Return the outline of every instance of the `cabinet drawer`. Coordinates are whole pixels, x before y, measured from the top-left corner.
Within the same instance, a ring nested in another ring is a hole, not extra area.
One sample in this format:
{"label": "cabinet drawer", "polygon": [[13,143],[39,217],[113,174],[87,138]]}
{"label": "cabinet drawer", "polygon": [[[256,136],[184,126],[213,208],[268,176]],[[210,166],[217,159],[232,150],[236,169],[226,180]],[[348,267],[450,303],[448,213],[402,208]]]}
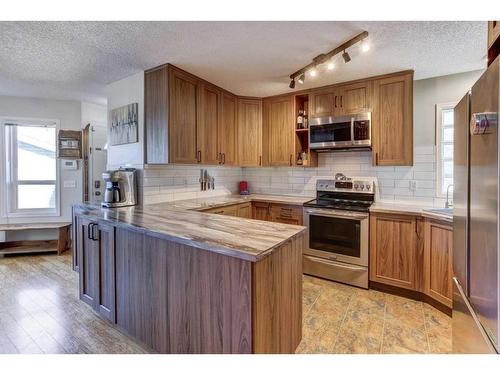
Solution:
{"label": "cabinet drawer", "polygon": [[287,205],[277,204],[271,204],[271,221],[280,222],[289,224],[302,225],[303,219],[303,211],[302,206]]}

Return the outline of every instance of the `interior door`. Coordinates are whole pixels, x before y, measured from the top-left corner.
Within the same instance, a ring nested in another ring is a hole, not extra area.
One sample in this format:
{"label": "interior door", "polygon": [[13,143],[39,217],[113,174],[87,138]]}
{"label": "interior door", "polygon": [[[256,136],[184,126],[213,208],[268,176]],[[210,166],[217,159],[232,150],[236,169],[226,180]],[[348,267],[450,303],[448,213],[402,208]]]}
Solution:
{"label": "interior door", "polygon": [[470,188],[470,254],[469,295],[470,301],[477,314],[480,321],[498,351],[498,321],[499,303],[498,296],[499,290],[498,269],[498,228],[499,216],[498,205],[499,183],[498,162],[498,141],[499,65],[500,59],[493,63],[472,88],[471,99],[471,124],[475,124],[475,119],[482,123],[488,115],[489,128],[477,135],[471,135],[470,144],[471,183]]}

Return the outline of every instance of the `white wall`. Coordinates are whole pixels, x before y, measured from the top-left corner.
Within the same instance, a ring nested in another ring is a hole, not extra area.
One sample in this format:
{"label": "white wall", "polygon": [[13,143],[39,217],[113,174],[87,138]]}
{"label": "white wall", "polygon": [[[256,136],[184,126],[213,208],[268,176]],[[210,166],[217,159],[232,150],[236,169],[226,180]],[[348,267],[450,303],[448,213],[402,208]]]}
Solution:
{"label": "white wall", "polygon": [[[416,81],[414,83],[414,167],[373,167],[371,152],[341,152],[320,154],[318,168],[243,168],[243,178],[249,181],[249,187],[253,192],[262,193],[314,196],[316,180],[320,178],[332,178],[335,173],[342,172],[349,176],[369,176],[378,178],[380,196],[382,200],[391,202],[420,203],[438,206],[444,206],[444,200],[436,195],[436,159],[435,136],[435,105],[439,103],[455,102],[461,99],[466,92],[480,76],[482,71],[470,72]],[[411,179],[417,182],[417,188],[414,192],[409,188]]]}
{"label": "white wall", "polygon": [[[77,101],[52,100],[18,97],[0,96],[0,116],[40,118],[56,119],[60,121],[60,129],[69,130],[80,130],[81,126],[81,103]],[[60,199],[61,215],[58,217],[53,217],[43,218],[43,221],[70,221],[71,217],[71,204],[81,201],[82,193],[82,180],[81,163],[76,171],[60,169]],[[0,215],[0,222],[39,222],[41,218],[16,218],[16,219],[4,217],[5,212]],[[64,188],[62,182],[66,180],[74,180],[76,183],[76,188]],[[2,145],[0,155],[0,160],[3,166],[3,153],[4,149]],[[3,194],[4,181],[2,181],[2,193]]]}
{"label": "white wall", "polygon": [[91,103],[85,102],[81,102],[81,125],[83,129],[87,124],[91,124],[92,126],[105,127],[107,126],[107,106]]}
{"label": "white wall", "polygon": [[140,72],[116,82],[112,83],[107,86],[108,113],[108,124],[111,124],[111,111],[116,108],[133,103],[138,103],[139,119],[138,130],[139,128],[139,142],[129,144],[112,146],[108,144],[108,169],[116,169],[121,166],[129,166],[137,168],[143,168],[144,160],[144,72]]}

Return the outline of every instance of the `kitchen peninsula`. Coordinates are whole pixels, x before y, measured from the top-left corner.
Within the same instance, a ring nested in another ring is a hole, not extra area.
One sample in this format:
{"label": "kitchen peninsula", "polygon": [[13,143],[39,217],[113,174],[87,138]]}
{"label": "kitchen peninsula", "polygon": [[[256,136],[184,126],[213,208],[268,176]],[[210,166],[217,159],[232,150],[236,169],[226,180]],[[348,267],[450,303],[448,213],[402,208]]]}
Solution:
{"label": "kitchen peninsula", "polygon": [[79,272],[80,298],[117,327],[160,353],[294,353],[302,337],[302,254],[305,237],[305,227],[201,212],[207,206],[184,206],[176,202],[112,209],[104,209],[97,205],[86,203],[73,206],[74,250],[74,268]]}

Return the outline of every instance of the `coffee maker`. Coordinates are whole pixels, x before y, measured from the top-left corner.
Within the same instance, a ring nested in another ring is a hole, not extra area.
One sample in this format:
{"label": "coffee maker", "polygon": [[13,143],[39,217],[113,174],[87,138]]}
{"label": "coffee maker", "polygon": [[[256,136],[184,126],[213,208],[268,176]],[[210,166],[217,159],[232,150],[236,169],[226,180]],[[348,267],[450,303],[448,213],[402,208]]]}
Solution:
{"label": "coffee maker", "polygon": [[136,177],[136,169],[132,168],[121,168],[118,170],[103,172],[102,176],[106,186],[104,194],[104,198],[102,204],[103,207],[113,208],[117,207],[132,206],[137,204]]}

